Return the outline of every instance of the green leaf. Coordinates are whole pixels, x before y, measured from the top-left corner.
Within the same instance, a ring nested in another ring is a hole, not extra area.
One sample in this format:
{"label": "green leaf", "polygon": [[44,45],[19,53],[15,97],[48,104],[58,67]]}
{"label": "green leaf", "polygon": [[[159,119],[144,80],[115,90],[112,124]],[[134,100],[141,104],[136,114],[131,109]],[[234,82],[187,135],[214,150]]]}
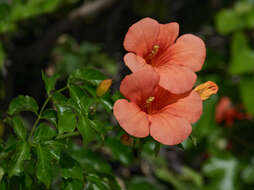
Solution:
{"label": "green leaf", "polygon": [[68,182],[64,189],[65,190],[83,190],[84,189],[84,185],[82,181],[78,180],[73,180],[70,182]]}
{"label": "green leaf", "polygon": [[97,70],[90,68],[83,68],[75,71],[70,75],[69,80],[69,81],[76,80],[82,80],[86,82],[88,82],[94,85],[99,85],[99,83],[107,78],[104,74]]}
{"label": "green leaf", "polygon": [[64,104],[66,104],[68,100],[64,95],[59,92],[57,92],[52,95],[52,100],[54,104],[66,105]]}
{"label": "green leaf", "polygon": [[101,103],[106,110],[107,112],[111,113],[113,109],[113,104],[111,100],[110,101],[108,97],[107,100],[105,97],[101,97],[100,100]]}
{"label": "green leaf", "polygon": [[55,85],[57,81],[60,77],[60,75],[58,74],[56,74],[50,77],[47,77],[44,73],[43,71],[42,74],[42,78],[44,82],[47,94],[50,95],[50,92],[55,89]]}
{"label": "green leaf", "polygon": [[36,175],[39,181],[43,182],[46,186],[48,188],[50,187],[52,180],[52,166],[51,162],[52,160],[48,151],[45,147],[43,147],[40,145],[38,145],[37,148],[37,162]]}
{"label": "green leaf", "polygon": [[242,99],[244,105],[247,111],[248,112],[253,115],[254,115],[254,98],[253,100],[254,94],[254,87],[253,89],[254,83],[254,78],[250,78],[252,79],[243,79],[240,84],[240,92]]}
{"label": "green leaf", "polygon": [[8,110],[8,114],[12,115],[21,111],[31,111],[37,114],[38,109],[39,109],[36,101],[31,97],[27,96],[19,95],[19,96],[13,99],[10,104]]}
{"label": "green leaf", "polygon": [[51,155],[52,158],[58,161],[60,160],[61,151],[63,150],[65,145],[62,143],[54,140],[51,140],[43,142],[43,144],[48,150]]}
{"label": "green leaf", "polygon": [[238,170],[238,161],[234,158],[223,159],[221,158],[214,157],[209,160],[209,162],[204,165],[203,170],[204,174],[208,177],[210,183],[207,184],[207,189],[225,190],[226,189],[234,190],[238,189],[236,182],[237,182]]}
{"label": "green leaf", "polygon": [[88,115],[88,111],[86,103],[87,103],[86,101],[88,98],[84,92],[81,88],[75,85],[70,85],[69,89],[70,95],[75,104],[76,104],[78,112],[81,114],[85,114]]}
{"label": "green leaf", "polygon": [[241,29],[246,26],[245,25],[245,24],[240,16],[234,10],[230,9],[224,9],[217,13],[215,22],[217,31],[221,34],[225,35],[237,30]]}
{"label": "green leaf", "polygon": [[231,51],[231,62],[229,66],[229,70],[230,74],[234,74],[232,75],[251,73],[254,71],[254,50],[252,49],[250,49],[250,45],[249,45],[247,36],[243,33],[242,32],[238,32],[234,34],[232,38]]}
{"label": "green leaf", "polygon": [[79,121],[77,127],[82,136],[83,140],[83,143],[86,144],[90,142],[94,139],[95,135],[95,130],[91,127],[91,123],[89,119],[82,115],[79,117]]}
{"label": "green leaf", "polygon": [[57,112],[55,110],[51,109],[48,109],[44,111],[42,115],[42,119],[45,119],[49,121],[56,126],[57,126]]}
{"label": "green leaf", "polygon": [[75,130],[76,124],[76,116],[70,108],[59,106],[61,105],[57,105],[58,113],[58,130],[59,134],[61,134],[65,132],[73,132]]}
{"label": "green leaf", "polygon": [[62,168],[60,169],[62,177],[66,179],[70,178],[82,180],[81,181],[83,180],[83,171],[81,167],[77,164],[76,163],[73,167],[69,168]]}
{"label": "green leaf", "polygon": [[9,173],[9,177],[11,177],[15,175],[19,175],[20,173],[24,171],[24,161],[26,160],[30,160],[31,157],[30,152],[30,147],[28,143],[26,142],[19,142],[16,147],[16,151],[12,158],[10,165]]}
{"label": "green leaf", "polygon": [[33,139],[34,139],[35,142],[39,142],[43,141],[50,140],[56,136],[57,134],[58,133],[54,129],[50,127],[46,124],[44,123],[40,123],[38,127],[36,128]]}
{"label": "green leaf", "polygon": [[23,122],[23,119],[19,116],[15,116],[11,119],[11,123],[14,129],[14,131],[18,138],[19,138],[24,141],[26,140],[27,134],[27,130]]}

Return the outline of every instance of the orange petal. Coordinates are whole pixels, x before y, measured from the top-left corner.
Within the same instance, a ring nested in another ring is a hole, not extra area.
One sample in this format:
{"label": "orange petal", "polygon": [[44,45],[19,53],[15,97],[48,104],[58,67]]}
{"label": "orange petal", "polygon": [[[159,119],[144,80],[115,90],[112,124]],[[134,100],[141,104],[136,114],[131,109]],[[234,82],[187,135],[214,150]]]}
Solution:
{"label": "orange petal", "polygon": [[206,49],[203,40],[196,36],[191,34],[185,34],[178,38],[175,44],[168,49],[166,55],[171,59],[170,64],[180,65],[185,66],[189,68],[195,72],[201,70],[202,67],[205,60],[206,54]]}
{"label": "orange petal", "polygon": [[218,88],[217,84],[211,81],[208,81],[204,83],[197,86],[194,90],[199,94],[201,99],[204,100],[208,99],[210,96],[216,94],[218,92]]}
{"label": "orange petal", "polygon": [[159,46],[160,46],[160,49],[166,49],[175,42],[176,39],[179,33],[179,24],[175,22],[171,22],[173,23],[164,24],[160,24],[160,31],[159,36],[157,41]]}
{"label": "orange petal", "polygon": [[159,85],[173,93],[177,94],[184,93],[190,90],[192,90],[191,89],[196,81],[197,77],[195,73],[191,70],[189,68],[178,66],[166,64],[154,68],[159,73],[160,77],[160,80]]}
{"label": "orange petal", "polygon": [[192,130],[192,128],[188,121],[182,118],[180,118],[163,112],[151,116],[150,119],[151,123],[150,130],[150,134],[154,139],[163,144],[168,145],[175,145],[180,143],[184,141],[190,134]]}
{"label": "orange petal", "polygon": [[144,67],[151,67],[151,66],[147,64],[145,60],[143,58],[132,53],[127,53],[124,57],[124,61],[127,67],[133,72],[135,72],[139,70],[144,69]]}
{"label": "orange petal", "polygon": [[155,43],[159,34],[159,30],[160,30],[159,24],[156,20],[149,18],[144,18],[131,26],[128,31],[125,37],[124,42],[124,48],[128,51],[133,52],[142,57],[146,56],[151,50]]}
{"label": "orange petal", "polygon": [[138,105],[144,101],[153,94],[154,91],[159,82],[160,79],[158,74],[151,68],[146,68],[141,70],[140,70],[125,77],[122,81],[120,88],[121,93],[128,99]]}
{"label": "orange petal", "polygon": [[138,106],[133,103],[127,101],[127,100],[122,99],[116,101],[113,108],[114,114],[121,127],[129,134],[136,137],[145,137],[149,135],[149,122],[148,117],[145,112],[141,111]]}
{"label": "orange petal", "polygon": [[192,91],[189,95],[183,98],[179,99],[174,103],[170,104],[163,109],[163,112],[177,116],[185,119],[192,123],[196,122],[200,117],[202,113],[202,99],[201,101],[199,94],[194,91]]}

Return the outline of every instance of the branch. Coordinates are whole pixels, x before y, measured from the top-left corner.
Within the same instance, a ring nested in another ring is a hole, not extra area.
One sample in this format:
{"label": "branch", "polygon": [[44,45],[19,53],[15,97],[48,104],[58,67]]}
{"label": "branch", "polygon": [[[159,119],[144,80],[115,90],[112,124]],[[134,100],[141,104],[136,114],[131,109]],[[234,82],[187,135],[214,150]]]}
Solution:
{"label": "branch", "polygon": [[110,7],[116,0],[96,0],[98,1],[94,1],[86,2],[80,7],[79,8],[72,11],[71,12],[68,17],[70,20],[74,20],[78,18],[89,16],[93,14],[95,14],[106,8]]}

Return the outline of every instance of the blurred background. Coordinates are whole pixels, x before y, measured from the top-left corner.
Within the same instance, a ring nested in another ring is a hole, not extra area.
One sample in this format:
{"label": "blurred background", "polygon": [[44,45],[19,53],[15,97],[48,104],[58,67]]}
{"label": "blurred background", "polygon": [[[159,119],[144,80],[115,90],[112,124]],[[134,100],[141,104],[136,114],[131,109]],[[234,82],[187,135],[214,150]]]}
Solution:
{"label": "blurred background", "polygon": [[[41,70],[45,71],[47,75],[60,74],[62,78],[58,84],[59,88],[66,81],[66,76],[76,69],[82,67],[94,67],[104,72],[109,78],[113,78],[112,92],[117,92],[121,79],[130,72],[124,65],[122,58],[126,52],[123,48],[123,39],[129,27],[138,20],[145,17],[151,17],[162,23],[166,23],[174,21],[180,23],[180,34],[191,33],[196,35],[204,40],[207,48],[207,58],[203,68],[198,74],[197,84],[209,80],[216,82],[220,89],[217,95],[204,102],[204,112],[199,122],[194,125],[192,136],[181,145],[176,147],[164,146],[156,158],[153,153],[154,147],[154,142],[144,144],[143,154],[133,154],[131,148],[120,143],[119,135],[112,138],[106,142],[107,153],[102,160],[100,152],[96,154],[85,154],[83,158],[91,156],[90,163],[95,164],[102,169],[113,168],[111,172],[115,175],[122,189],[133,190],[174,190],[250,190],[254,189],[254,124],[253,120],[254,108],[254,0],[119,0],[0,0],[0,110],[1,114],[5,112],[11,99],[20,94],[33,96],[42,105],[46,95],[41,77]],[[7,138],[11,131],[0,122],[0,138]]]}

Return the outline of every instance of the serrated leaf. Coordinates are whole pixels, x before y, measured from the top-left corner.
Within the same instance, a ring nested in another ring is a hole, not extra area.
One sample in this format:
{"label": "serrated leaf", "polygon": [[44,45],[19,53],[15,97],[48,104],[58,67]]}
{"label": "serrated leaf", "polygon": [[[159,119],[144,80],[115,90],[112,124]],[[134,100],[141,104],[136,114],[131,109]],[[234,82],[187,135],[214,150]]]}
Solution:
{"label": "serrated leaf", "polygon": [[75,71],[70,75],[69,80],[69,81],[76,80],[82,80],[90,83],[94,85],[99,85],[99,83],[107,78],[104,74],[97,70],[90,68],[83,68]]}
{"label": "serrated leaf", "polygon": [[50,140],[56,136],[57,134],[58,133],[54,129],[50,127],[46,124],[44,123],[40,123],[37,127],[35,131],[33,139],[35,142],[39,142],[43,141]]}
{"label": "serrated leaf", "polygon": [[24,125],[22,118],[19,116],[15,116],[11,119],[11,123],[14,129],[14,131],[18,138],[19,138],[24,141],[26,140],[27,134],[27,130],[25,126]]}
{"label": "serrated leaf", "polygon": [[76,120],[76,116],[70,108],[64,107],[58,105],[57,107],[58,111],[57,113],[58,115],[58,130],[59,134],[61,134],[65,132],[73,132],[75,129],[77,121]]}
{"label": "serrated leaf", "polygon": [[95,130],[92,128],[91,123],[89,119],[82,115],[79,117],[79,121],[77,127],[82,136],[83,140],[83,143],[86,144],[92,141],[95,137]]}
{"label": "serrated leaf", "polygon": [[9,177],[11,177],[15,175],[19,175],[20,173],[24,171],[24,161],[26,160],[30,160],[30,147],[28,143],[26,142],[19,142],[16,147],[16,151],[12,158],[10,165],[9,173]]}
{"label": "serrated leaf", "polygon": [[58,74],[56,74],[50,77],[47,77],[44,73],[43,71],[42,74],[42,78],[44,82],[47,94],[50,95],[50,92],[55,89],[55,85],[57,81],[60,77],[60,75]]}
{"label": "serrated leaf", "polygon": [[56,126],[57,126],[57,112],[55,110],[51,109],[48,109],[44,111],[42,115],[42,119],[45,119],[49,121]]}
{"label": "serrated leaf", "polygon": [[37,112],[39,108],[36,101],[31,97],[27,96],[20,95],[12,100],[9,106],[8,110],[8,114],[13,115],[15,113],[17,113],[23,111],[31,111],[37,114]]}
{"label": "serrated leaf", "polygon": [[38,145],[37,148],[37,162],[36,175],[38,179],[38,180],[45,184],[47,188],[49,188],[51,184],[52,180],[52,167],[51,160],[52,162],[50,155],[48,151],[45,147],[43,147],[40,145]]}

